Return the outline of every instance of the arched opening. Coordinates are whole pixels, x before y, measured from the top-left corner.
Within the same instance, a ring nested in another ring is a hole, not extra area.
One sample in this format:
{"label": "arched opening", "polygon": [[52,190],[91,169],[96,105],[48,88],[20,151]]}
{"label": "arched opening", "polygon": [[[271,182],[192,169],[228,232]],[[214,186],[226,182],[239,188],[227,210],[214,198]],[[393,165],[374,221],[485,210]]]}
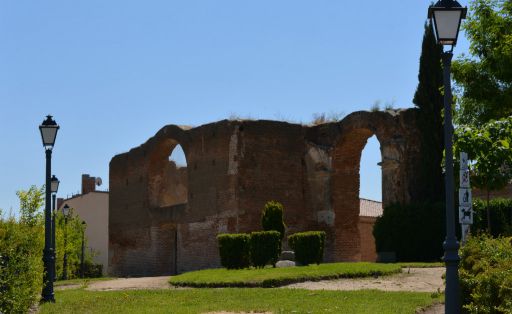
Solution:
{"label": "arched opening", "polygon": [[[361,157],[363,149],[367,144],[368,139],[374,136],[374,130],[366,127],[353,128],[346,130],[338,142],[335,148],[333,157],[332,194],[332,204],[335,217],[333,245],[333,254],[332,259],[335,261],[357,261],[362,260],[364,256],[361,244],[362,239],[360,229],[360,179]],[[371,143],[370,149],[375,146],[379,146],[377,138],[375,136]],[[371,155],[381,156],[379,148]],[[381,181],[377,182],[378,189],[382,187]]]}
{"label": "arched opening", "polygon": [[187,209],[188,203],[188,185],[189,179],[187,163],[186,147],[183,147],[176,139],[168,138],[159,142],[154,147],[148,157],[148,185],[147,185],[149,209],[150,214],[153,219],[150,229],[150,242],[149,246],[156,257],[157,262],[152,267],[153,274],[176,274],[179,256],[178,244],[179,240],[178,233],[179,226],[168,219],[176,214],[182,213]]}
{"label": "arched opening", "polygon": [[382,215],[382,171],[381,167],[382,157],[379,141],[374,134],[368,140],[361,154],[360,167],[360,183],[359,196],[360,200],[359,209],[359,232],[361,244],[360,248],[361,252],[361,260],[366,261],[375,261],[377,258],[375,246],[375,241],[373,235],[373,227],[378,216]]}
{"label": "arched opening", "polygon": [[[378,202],[382,202],[382,172],[380,166],[382,160],[379,141],[375,135],[374,135],[368,139],[367,143],[362,152],[360,164],[360,189],[359,194],[360,198]],[[360,216],[366,213],[360,212]]]}
{"label": "arched opening", "polygon": [[169,140],[159,145],[158,150],[151,157],[149,182],[148,183],[150,208],[166,208],[178,206],[183,207],[188,203],[188,175],[187,160],[185,151],[181,145],[175,140]]}

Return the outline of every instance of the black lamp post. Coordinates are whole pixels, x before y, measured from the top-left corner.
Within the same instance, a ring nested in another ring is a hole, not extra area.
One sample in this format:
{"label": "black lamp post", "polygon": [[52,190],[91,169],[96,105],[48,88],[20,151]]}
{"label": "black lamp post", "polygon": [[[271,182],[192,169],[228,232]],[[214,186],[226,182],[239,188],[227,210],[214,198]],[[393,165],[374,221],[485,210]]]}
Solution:
{"label": "black lamp post", "polygon": [[429,7],[428,16],[435,27],[435,31],[438,44],[451,46],[450,50],[443,52],[442,58],[443,62],[444,78],[444,131],[445,153],[445,163],[446,167],[445,178],[446,218],[446,239],[443,245],[445,252],[444,259],[446,266],[445,312],[446,314],[456,313],[460,313],[459,285],[458,268],[460,259],[458,253],[459,245],[455,233],[454,190],[453,163],[452,138],[453,134],[452,117],[452,99],[450,75],[451,69],[452,51],[457,42],[461,21],[466,18],[467,8],[461,6],[457,1],[451,0],[441,0]]}
{"label": "black lamp post", "polygon": [[56,278],[55,262],[56,260],[56,252],[55,231],[55,220],[56,214],[55,216],[56,204],[56,196],[60,182],[54,174],[51,179],[52,204],[52,224],[51,228],[52,232],[51,247],[53,251],[53,260],[54,260],[52,272],[53,272],[53,279],[55,282]]}
{"label": "black lamp post", "polygon": [[82,221],[82,234],[81,253],[80,268],[81,278],[84,278],[85,266],[84,262],[85,260],[85,230],[87,225],[85,221]]}
{"label": "black lamp post", "polygon": [[45,244],[43,252],[44,271],[42,297],[42,302],[55,302],[53,287],[53,277],[54,279],[53,271],[55,262],[52,249],[51,242],[52,221],[51,216],[51,156],[56,137],[59,127],[56,123],[49,114],[47,117],[39,127],[46,155],[46,176],[45,223]]}
{"label": "black lamp post", "polygon": [[64,227],[64,246],[63,251],[64,249],[63,262],[63,269],[62,278],[63,280],[67,280],[68,276],[67,275],[67,227],[68,219],[70,212],[70,207],[66,204],[65,204],[62,210],[64,217],[65,224]]}

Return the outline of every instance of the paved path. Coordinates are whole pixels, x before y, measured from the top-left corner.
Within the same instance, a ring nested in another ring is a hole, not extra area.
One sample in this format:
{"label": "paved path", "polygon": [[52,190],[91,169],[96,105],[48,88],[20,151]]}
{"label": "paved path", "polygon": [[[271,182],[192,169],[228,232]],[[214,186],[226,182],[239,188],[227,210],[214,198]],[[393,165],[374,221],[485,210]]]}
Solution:
{"label": "paved path", "polygon": [[97,281],[89,283],[86,290],[96,291],[115,290],[122,290],[145,289],[170,289],[171,287],[168,281],[170,276],[160,276],[158,277],[150,277],[128,278],[122,278],[110,280],[102,281]]}

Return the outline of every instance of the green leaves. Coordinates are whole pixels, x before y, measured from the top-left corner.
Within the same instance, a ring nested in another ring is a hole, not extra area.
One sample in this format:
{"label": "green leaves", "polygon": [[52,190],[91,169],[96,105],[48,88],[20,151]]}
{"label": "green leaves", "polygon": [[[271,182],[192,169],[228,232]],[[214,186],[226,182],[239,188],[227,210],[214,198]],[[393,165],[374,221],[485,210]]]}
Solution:
{"label": "green leaves", "polygon": [[459,109],[456,118],[458,123],[470,124],[476,124],[480,125],[492,119],[498,119],[512,114],[512,6],[510,1],[485,0],[472,0],[470,7],[470,13],[467,20],[463,23],[463,28],[470,43],[470,51],[471,57],[463,56],[454,62],[452,69],[455,82]]}
{"label": "green leaves", "polygon": [[43,215],[40,209],[44,205],[45,199],[44,186],[39,187],[33,185],[27,190],[20,190],[16,192],[17,195],[20,201],[20,207],[21,221],[28,224],[32,226],[39,224],[43,225]]}
{"label": "green leaves", "polygon": [[503,188],[512,178],[512,149],[510,145],[512,141],[512,116],[504,119],[489,122],[479,127],[466,125],[462,125],[455,130],[455,141],[454,146],[457,157],[459,152],[467,152],[472,163],[470,165],[472,185],[479,188],[491,191]]}
{"label": "green leaves", "polygon": [[285,230],[285,225],[283,219],[283,213],[284,209],[282,204],[278,202],[274,201],[270,201],[266,203],[264,208],[262,212],[262,216],[261,221],[263,230],[268,231],[274,230],[280,232],[280,239],[282,240],[284,236]]}

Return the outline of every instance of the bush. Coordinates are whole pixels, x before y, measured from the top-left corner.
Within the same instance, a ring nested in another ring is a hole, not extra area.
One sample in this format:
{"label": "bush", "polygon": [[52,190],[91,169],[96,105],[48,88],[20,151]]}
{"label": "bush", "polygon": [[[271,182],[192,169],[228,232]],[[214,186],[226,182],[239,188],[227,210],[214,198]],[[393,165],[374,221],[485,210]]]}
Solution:
{"label": "bush", "polygon": [[285,231],[285,225],[283,219],[283,205],[278,202],[274,201],[270,201],[265,204],[263,211],[261,221],[263,230],[268,231],[274,230],[280,232],[280,240],[282,241]]}
{"label": "bush", "polygon": [[91,261],[84,261],[84,270],[83,277],[86,278],[97,278],[102,277],[102,275],[103,265],[94,263]]}
{"label": "bush", "polygon": [[308,265],[312,263],[320,264],[322,262],[326,235],[324,231],[311,231],[307,232],[296,233],[288,237],[288,242],[290,246],[295,252],[295,260],[302,265]]}
{"label": "bush", "polygon": [[[512,199],[491,199],[489,204],[491,219],[491,233],[494,237],[501,236],[508,236],[512,235]],[[474,222],[471,228],[472,233],[475,234],[487,231],[487,202],[476,198],[473,202],[474,216]]]}
{"label": "bush", "polygon": [[42,287],[43,271],[42,255],[43,245],[43,231],[42,226],[35,224],[30,224],[23,222],[18,222],[13,218],[4,220],[0,217],[0,313],[27,313],[30,306],[36,302],[40,295]]}
{"label": "bush", "polygon": [[421,261],[425,262],[438,261],[443,254],[442,244],[445,238],[445,209],[443,203],[416,203],[407,205],[393,204],[384,208],[383,215],[376,220],[373,231],[377,252],[395,252],[397,260],[406,262],[409,261]]}
{"label": "bush", "polygon": [[240,269],[245,268],[250,266],[250,240],[251,238],[249,234],[219,234],[217,237],[222,266],[228,269]]}
{"label": "bush", "polygon": [[460,252],[461,260],[459,270],[462,303],[465,310],[470,313],[512,313],[512,270],[512,249],[511,238],[493,238],[485,234],[475,236],[470,236]]}
{"label": "bush", "polygon": [[250,236],[250,254],[252,262],[255,267],[263,267],[268,264],[272,264],[274,267],[278,259],[281,249],[281,234],[277,231],[262,231],[258,232],[252,232]]}

